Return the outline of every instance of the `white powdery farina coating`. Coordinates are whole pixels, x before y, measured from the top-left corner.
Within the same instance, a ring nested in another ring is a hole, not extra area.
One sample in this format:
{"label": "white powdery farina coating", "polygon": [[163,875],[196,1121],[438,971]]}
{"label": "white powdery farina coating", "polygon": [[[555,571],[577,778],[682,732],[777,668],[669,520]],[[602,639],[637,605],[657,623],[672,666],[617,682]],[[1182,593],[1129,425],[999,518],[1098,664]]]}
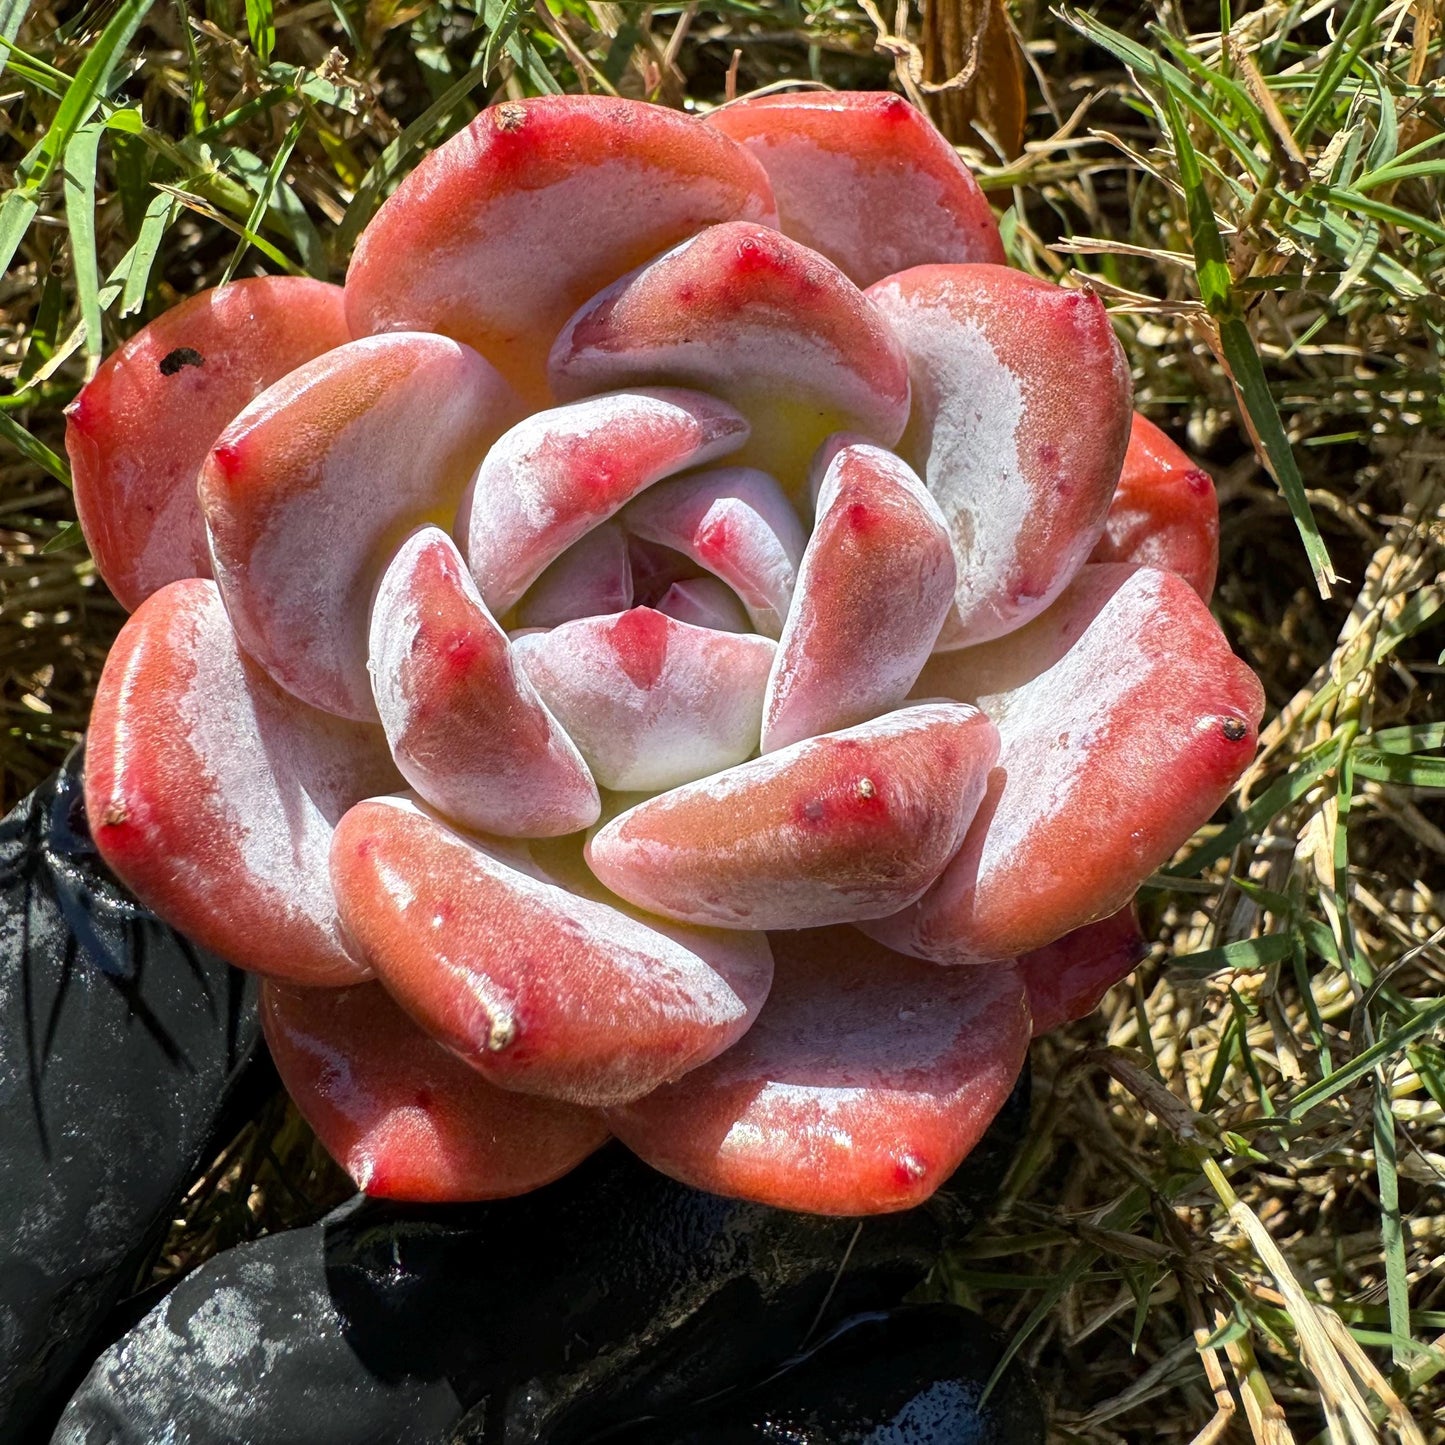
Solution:
{"label": "white powdery farina coating", "polygon": [[[872,377],[862,374],[851,356],[828,337],[806,327],[808,318],[790,310],[756,304],[749,313],[698,325],[697,334],[679,340],[617,345],[577,346],[573,339],[577,325],[587,323],[593,309],[625,296],[636,276],[624,278],[589,302],[566,326],[552,349],[554,358],[567,358],[560,369],[568,387],[596,388],[665,379],[704,390],[716,388],[752,401],[775,394],[781,380],[795,396],[845,409],[893,441],[899,424],[888,425],[887,403],[880,400]],[[658,260],[675,261],[700,238],[693,238]]]}
{"label": "white powdery farina coating", "polygon": [[[510,429],[488,452],[460,508],[459,530],[465,533],[467,560],[487,605],[498,615],[508,609],[555,559],[644,488],[681,467],[709,462],[737,448],[749,434],[746,422],[722,402],[678,388],[604,395],[535,414]],[[638,464],[637,453],[656,459],[650,467]],[[626,490],[618,484],[619,476],[634,483]]]}
{"label": "white powdery farina coating", "polygon": [[674,549],[717,576],[738,594],[755,628],[766,637],[778,638],[790,607],[807,538],[796,511],[776,479],[754,468],[722,468],[662,483],[632,503],[622,514],[622,525],[637,537]]}
{"label": "white powdery farina coating", "polygon": [[[194,613],[178,614],[171,627],[193,634],[186,638],[173,635],[176,652],[195,657],[196,673],[178,708],[177,722],[198,758],[216,764],[211,805],[221,811],[240,859],[257,887],[266,892],[284,919],[304,919],[322,928],[343,952],[349,953],[338,929],[327,864],[334,823],[348,803],[356,772],[341,743],[327,747],[324,739],[313,738],[264,693],[249,687],[227,616],[219,605]],[[194,868],[191,880],[196,891],[213,894],[211,905],[223,908],[234,879]],[[306,786],[288,786],[291,773],[306,778]]]}
{"label": "white powdery farina coating", "polygon": [[[953,237],[959,229],[955,215],[946,207],[944,192],[936,178],[913,166],[890,169],[876,162],[867,166],[844,153],[796,143],[791,139],[755,135],[746,142],[768,172],[776,190],[786,196],[792,212],[813,218],[827,217],[826,232],[799,229],[787,211],[780,216],[784,232],[815,248],[822,241],[846,271],[865,264],[875,276],[886,276],[916,264],[918,256],[939,254],[939,237]],[[840,204],[840,197],[868,196],[867,210],[853,204]]]}
{"label": "white powdery farina coating", "polygon": [[[696,846],[691,840],[673,843],[645,837],[620,838],[630,821],[654,805],[670,810],[702,804],[733,803],[746,809],[758,793],[812,753],[833,748],[838,737],[866,744],[923,733],[940,724],[962,724],[978,716],[978,708],[959,702],[921,702],[826,737],[810,738],[682,786],[617,815],[591,840],[596,869],[595,850],[607,855],[616,843],[653,877],[664,877],[695,860]],[[927,800],[918,796],[925,780],[913,778],[893,785],[896,811],[921,811]],[[781,877],[766,884],[772,889],[786,893],[798,880]],[[710,914],[691,921],[729,927],[728,921]],[[797,885],[810,894],[819,885],[804,880]],[[618,892],[625,892],[615,878],[607,884]],[[816,925],[779,922],[779,928]]]}
{"label": "white powdery farina coating", "polygon": [[[677,174],[621,157],[588,165],[538,190],[521,187],[490,197],[480,225],[436,238],[436,250],[407,277],[414,292],[449,312],[459,293],[465,296],[484,286],[485,303],[479,308],[499,334],[530,332],[561,304],[569,312],[576,303],[565,300],[581,286],[599,287],[606,278],[596,277],[598,258],[635,253],[643,216],[649,230],[664,230],[683,218],[726,215],[736,191],[725,182],[695,172],[680,186]],[[486,250],[485,275],[478,275],[476,249]],[[547,310],[539,314],[539,280]],[[401,318],[408,327],[415,321],[408,308]]]}
{"label": "white powdery farina coating", "polygon": [[713,630],[642,611],[635,655],[615,635],[630,632],[637,613],[576,621],[551,631],[515,639],[513,645],[520,667],[581,752],[600,785],[614,791],[660,791],[724,769],[747,758],[758,745],[766,680],[776,648],[766,637]]}
{"label": "white powdery farina coating", "polygon": [[[212,532],[212,565],[242,642],[282,684],[304,699],[342,715],[365,720],[374,716],[366,663],[366,606],[377,574],[388,559],[377,550],[389,531],[407,518],[426,513],[444,500],[436,470],[454,437],[474,434],[478,407],[501,410],[500,381],[468,350],[440,337],[429,337],[425,368],[397,381],[366,410],[337,431],[326,433],[327,416],[307,416],[313,404],[305,388],[277,398],[284,381],[241,414],[229,433],[245,443],[247,425],[263,427],[279,412],[298,430],[316,425],[326,447],[315,459],[315,482],[274,505],[247,556],[232,560],[219,555]],[[401,339],[397,333],[348,343],[349,365],[356,369],[368,350],[387,351]],[[310,378],[324,393],[334,378],[318,369]]]}
{"label": "white powdery farina coating", "polygon": [[[408,798],[390,797],[374,800],[425,819],[436,827],[440,840],[459,854],[463,868],[504,883],[517,900],[506,931],[531,912],[565,924],[578,941],[604,951],[612,968],[639,988],[653,1017],[674,1018],[718,1029],[745,1017],[748,1007],[707,960],[678,940],[603,903],[581,897],[553,883],[528,859],[524,846],[504,847],[463,836]],[[487,979],[475,987],[477,972],[469,959],[444,957],[440,961],[456,978],[465,980],[491,1018],[482,1031],[482,1042],[495,1051],[512,1042],[513,998]],[[616,977],[598,977],[596,985],[573,994],[569,1002],[574,1013],[584,1018],[591,1012],[607,1018],[626,1006]],[[479,944],[489,941],[491,920],[477,916]],[[574,968],[569,979],[575,984],[582,976]],[[497,1013],[490,1012],[489,995],[496,1000]]]}
{"label": "white powdery farina coating", "polygon": [[974,321],[960,322],[945,300],[931,305],[902,301],[897,288],[884,284],[879,293],[892,299],[888,317],[910,355],[916,408],[935,417],[922,468],[925,481],[945,517],[958,557],[956,604],[964,626],[1005,592],[1018,559],[1018,539],[1034,499],[1019,456],[1018,435],[1027,402],[1024,380],[1002,362],[982,330]]}
{"label": "white powdery farina coating", "polygon": [[730,1127],[719,1148],[720,1156],[738,1155],[744,1159],[778,1139],[786,1139],[789,1148],[807,1156],[817,1148],[853,1150],[859,1110],[873,1112],[878,1091],[872,1088],[790,1084],[771,1081],[765,1083],[748,1107],[747,1113]]}
{"label": "white powdery farina coating", "polygon": [[[847,726],[902,703],[930,655],[946,612],[955,570],[947,523],[936,501],[904,461],[882,448],[857,443],[838,448],[816,497],[817,521],[798,570],[794,601],[785,621],[764,702],[763,750],[767,752],[803,737]],[[841,520],[832,514],[843,504],[892,523],[896,548],[870,546],[865,556],[829,552],[829,543],[850,548],[848,513]],[[911,536],[897,528],[905,516]]]}
{"label": "white powdery farina coating", "polygon": [[1035,828],[1058,816],[1089,769],[1092,748],[1110,730],[1123,698],[1149,684],[1156,660],[1139,640],[1146,636],[1167,577],[1162,573],[1142,568],[1123,585],[1064,656],[1043,674],[1008,695],[980,697],[979,705],[998,725],[1002,744],[998,764],[1008,778],[996,812],[985,835],[979,867],[980,877],[1003,865],[1024,845]]}
{"label": "white powdery farina coating", "polygon": [[[923,732],[942,723],[961,723],[981,710],[968,704],[948,701],[912,703],[901,709],[847,729],[846,737],[859,742],[871,742],[903,737],[912,732]],[[829,736],[802,741],[690,785],[688,791],[695,791],[715,801],[723,801],[781,774],[801,755],[831,745]]]}
{"label": "white powdery farina coating", "polygon": [[382,575],[373,600],[368,628],[368,668],[373,694],[383,728],[395,754],[398,742],[404,738],[411,719],[413,701],[404,687],[405,664],[411,656],[422,625],[421,600],[412,584],[415,558],[437,534],[434,529],[422,528],[408,537]]}

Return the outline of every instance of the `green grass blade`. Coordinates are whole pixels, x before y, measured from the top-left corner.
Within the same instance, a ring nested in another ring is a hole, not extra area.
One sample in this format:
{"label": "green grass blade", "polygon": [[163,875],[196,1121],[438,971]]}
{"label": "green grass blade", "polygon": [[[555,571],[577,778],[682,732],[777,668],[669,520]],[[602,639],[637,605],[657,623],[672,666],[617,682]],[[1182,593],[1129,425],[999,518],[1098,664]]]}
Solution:
{"label": "green grass blade", "polygon": [[263,65],[269,63],[275,42],[274,8],[270,0],[245,0],[245,9],[248,33],[252,48]]}
{"label": "green grass blade", "polygon": [[244,232],[221,277],[222,283],[230,281],[249,248],[248,236],[258,232],[270,206],[271,200],[305,124],[305,116],[298,116],[289,129],[265,174],[255,186],[255,200],[244,224]]}
{"label": "green grass blade", "polygon": [[63,157],[73,135],[93,114],[105,96],[116,64],[150,8],[154,0],[122,0],[113,16],[89,49],[83,62],[67,89],[48,130],[32,157],[27,157],[17,175],[28,189],[37,191]]}
{"label": "green grass blade", "polygon": [[220,210],[202,195],[179,186],[164,184],[156,187],[197,214],[224,227],[260,251],[275,264],[289,274],[296,275],[304,274],[304,269],[262,235]]}
{"label": "green grass blade", "polygon": [[0,74],[3,74],[14,41],[24,20],[29,7],[29,0],[0,0]]}
{"label": "green grass blade", "polygon": [[1395,1124],[1387,1078],[1377,1079],[1374,1095],[1373,1120],[1374,1147],[1381,1227],[1393,1359],[1397,1367],[1408,1365],[1412,1330],[1411,1323],[1407,1258],[1401,1217],[1397,1163]]}
{"label": "green grass blade", "polygon": [[41,550],[44,555],[83,545],[84,535],[78,521],[69,522],[44,544]]}
{"label": "green grass blade", "polygon": [[23,391],[40,368],[53,354],[58,342],[65,309],[65,290],[60,277],[53,274],[46,277],[27,343],[25,353],[15,381],[16,391]]}
{"label": "green grass blade", "polygon": [[7,271],[39,208],[32,196],[20,190],[11,190],[0,204],[0,273]]}
{"label": "green grass blade", "polygon": [[1081,33],[1108,51],[1134,72],[1155,77],[1161,86],[1212,132],[1231,152],[1244,170],[1257,182],[1262,181],[1268,166],[1255,153],[1245,139],[1235,134],[1183,73],[1137,42],[1105,25],[1093,16],[1069,7],[1061,12],[1065,20]]}
{"label": "green grass blade", "polygon": [[1170,972],[1193,977],[1202,977],[1225,970],[1250,970],[1289,958],[1295,946],[1294,936],[1289,933],[1274,933],[1251,939],[1239,940],[1226,945],[1174,958],[1168,965]]}
{"label": "green grass blade", "polygon": [[1358,740],[1358,746],[1373,752],[1395,754],[1409,754],[1445,748],[1445,722],[1394,727],[1362,735]]}
{"label": "green grass blade", "polygon": [[21,456],[46,472],[67,487],[72,485],[69,469],[65,461],[6,412],[0,412],[0,441],[8,442]]}
{"label": "green grass blade", "polygon": [[1331,187],[1325,193],[1329,200],[1341,206],[1372,218],[1416,232],[1438,245],[1445,245],[1445,226],[1438,225],[1411,211],[1383,202],[1377,201],[1352,189]]}
{"label": "green grass blade", "polygon": [[1377,171],[1393,161],[1398,150],[1399,134],[1398,120],[1393,98],[1381,72],[1374,67],[1366,65],[1367,70],[1375,90],[1378,109],[1376,133],[1367,152],[1364,163],[1366,172]]}
{"label": "green grass blade", "polygon": [[171,196],[163,193],[153,196],[147,207],[131,254],[120,298],[120,314],[125,317],[139,312],[144,304],[151,272],[165,236],[176,215],[177,203]]}
{"label": "green grass blade", "polygon": [[1348,1086],[1403,1050],[1413,1041],[1445,1026],[1445,999],[1439,999],[1419,1010],[1412,1019],[1338,1067],[1329,1077],[1303,1089],[1288,1105],[1283,1117],[1291,1121],[1297,1121],[1319,1104],[1332,1098]]}
{"label": "green grass blade", "polygon": [[95,228],[96,171],[99,142],[104,129],[103,122],[91,122],[79,128],[74,134],[64,156],[63,187],[73,269],[84,331],[86,356],[98,358],[103,352],[102,316],[99,300],[100,281]]}
{"label": "green grass blade", "polygon": [[1295,125],[1296,141],[1302,148],[1308,143],[1315,126],[1338,95],[1341,83],[1374,33],[1374,22],[1384,0],[1354,0],[1335,35],[1323,66],[1316,72],[1310,98]]}
{"label": "green grass blade", "polygon": [[1327,598],[1336,576],[1306,495],[1304,483],[1268,384],[1263,365],[1234,290],[1225,249],[1192,140],[1171,89],[1159,77],[1164,101],[1165,117],[1177,157],[1193,241],[1197,282],[1204,304],[1217,323],[1222,352],[1250,428],[1261,446],[1296,524],[1321,595]]}
{"label": "green grass blade", "polygon": [[1355,771],[1359,776],[1379,782],[1417,788],[1445,788],[1445,758],[1422,756],[1403,756],[1391,754],[1372,755],[1367,752],[1356,752]]}

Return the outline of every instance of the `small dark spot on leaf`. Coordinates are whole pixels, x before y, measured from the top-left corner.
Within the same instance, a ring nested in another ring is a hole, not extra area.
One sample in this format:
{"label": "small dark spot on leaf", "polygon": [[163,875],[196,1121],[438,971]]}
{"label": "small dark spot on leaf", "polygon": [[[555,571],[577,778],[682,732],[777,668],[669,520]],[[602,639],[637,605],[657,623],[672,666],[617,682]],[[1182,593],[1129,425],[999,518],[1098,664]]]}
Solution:
{"label": "small dark spot on leaf", "polygon": [[1248,730],[1246,724],[1238,718],[1228,718],[1223,721],[1222,732],[1228,742],[1238,742],[1244,738]]}
{"label": "small dark spot on leaf", "polygon": [[198,351],[188,347],[183,347],[172,350],[158,364],[162,376],[173,376],[186,366],[204,366],[204,359]]}

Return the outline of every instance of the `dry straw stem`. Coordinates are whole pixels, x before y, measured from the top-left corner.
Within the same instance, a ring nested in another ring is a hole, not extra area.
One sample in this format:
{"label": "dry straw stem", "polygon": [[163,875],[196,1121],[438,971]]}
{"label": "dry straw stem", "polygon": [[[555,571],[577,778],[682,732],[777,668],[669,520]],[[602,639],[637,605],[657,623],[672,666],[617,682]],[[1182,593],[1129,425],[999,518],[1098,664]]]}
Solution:
{"label": "dry straw stem", "polygon": [[[1017,265],[1104,296],[1131,357],[1139,403],[1211,467],[1223,502],[1220,621],[1265,682],[1273,709],[1260,758],[1229,805],[1140,896],[1152,955],[1096,1016],[1036,1047],[1036,1125],[991,1225],[943,1258],[931,1288],[981,1307],[1008,1332],[1053,1399],[1060,1442],[1445,1440],[1445,810],[1445,713],[1440,700],[1445,418],[1442,413],[1445,129],[1437,0],[1269,0],[1235,14],[1231,0],[1106,0],[1056,13],[1034,0],[1007,7],[1029,108],[1020,148],[985,101],[1001,61],[972,38],[1001,5],[777,0],[652,5],[540,0],[439,4],[104,0],[60,10],[0,0],[0,42],[16,39],[2,75],[0,402],[0,772],[7,804],[57,762],[81,731],[97,669],[121,616],[70,532],[60,411],[100,357],[155,312],[225,275],[288,269],[339,278],[354,235],[414,159],[493,98],[562,89],[645,97],[699,110],[766,86],[898,87],[925,105],[974,105],[970,148]],[[154,1271],[169,1274],[242,1237],[310,1217],[345,1189],[282,1100],[266,1105],[191,1191]]]}

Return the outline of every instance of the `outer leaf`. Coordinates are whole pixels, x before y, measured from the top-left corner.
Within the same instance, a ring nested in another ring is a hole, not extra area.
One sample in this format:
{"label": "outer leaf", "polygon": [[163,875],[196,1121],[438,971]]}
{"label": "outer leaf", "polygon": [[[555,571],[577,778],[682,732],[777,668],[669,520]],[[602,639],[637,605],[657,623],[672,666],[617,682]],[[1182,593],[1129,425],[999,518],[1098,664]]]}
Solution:
{"label": "outer leaf", "polygon": [[709,1065],[631,1105],[607,1111],[618,1137],[661,1171],[701,1188],[788,1208],[827,1214],[878,1213],[906,1208],[927,1198],[980,1138],[1012,1088],[1028,1047],[1029,1017],[1025,992],[1016,971],[1005,967],[979,974],[910,962],[844,928],[774,935],[779,964],[774,991],[756,1024],[742,1041]]}
{"label": "outer leaf", "polygon": [[950,696],[977,703],[998,725],[1002,745],[989,792],[959,854],[919,905],[896,918],[867,926],[869,932],[904,950],[950,963],[1014,957],[1113,911],[1212,814],[1253,755],[1264,700],[1259,681],[1233,653],[1200,599],[1179,576],[1149,568],[1090,565],[1052,609],[1021,630],[990,644],[935,656],[915,689],[917,696]]}
{"label": "outer leaf", "polygon": [[0,205],[0,271],[8,271],[10,264],[38,211],[38,203],[30,192],[19,188],[7,193]]}
{"label": "outer leaf", "polygon": [[861,288],[917,264],[1005,261],[995,219],[976,181],[956,152],[921,112],[895,93],[795,92],[766,94],[724,106],[708,116],[709,123],[749,148],[765,167],[776,194],[782,231],[830,259]]}
{"label": "outer leaf", "polygon": [[326,867],[332,828],[353,802],[398,784],[381,732],[298,705],[241,652],[214,583],[194,578],[172,583],[147,600],[127,623],[105,663],[91,720],[86,771],[87,806],[95,841],[106,861],[141,899],[190,937],[241,966],[314,985],[347,984],[368,976],[340,928]]}
{"label": "outer leaf", "polygon": [[738,218],[771,223],[775,213],[766,175],[747,152],[697,120],[644,103],[583,96],[552,96],[493,106],[422,162],[397,189],[358,242],[348,273],[348,319],[356,336],[405,329],[436,330],[473,346],[500,368],[534,404],[547,396],[544,372],[547,348],[569,315],[601,286],[710,223]]}
{"label": "outer leaf", "polygon": [[568,1104],[525,1096],[491,1085],[413,1023],[377,983],[329,991],[268,983],[262,993],[262,1019],[268,1043],[284,1083],[322,1142],[364,1191],[376,1197],[438,1202],[508,1197],[535,1189],[568,1172],[606,1141],[607,1127],[597,1114]]}
{"label": "outer leaf", "polygon": [[[131,608],[168,581],[211,573],[206,540],[196,495],[197,475],[218,434],[258,392],[300,364],[346,339],[340,289],[304,278],[263,277],[204,291],[162,314],[107,359],[67,410],[67,447],[76,476],[77,510],[102,574],[124,607]],[[109,281],[98,298],[104,306],[121,288]],[[159,226],[169,199],[159,197],[155,215]]]}

